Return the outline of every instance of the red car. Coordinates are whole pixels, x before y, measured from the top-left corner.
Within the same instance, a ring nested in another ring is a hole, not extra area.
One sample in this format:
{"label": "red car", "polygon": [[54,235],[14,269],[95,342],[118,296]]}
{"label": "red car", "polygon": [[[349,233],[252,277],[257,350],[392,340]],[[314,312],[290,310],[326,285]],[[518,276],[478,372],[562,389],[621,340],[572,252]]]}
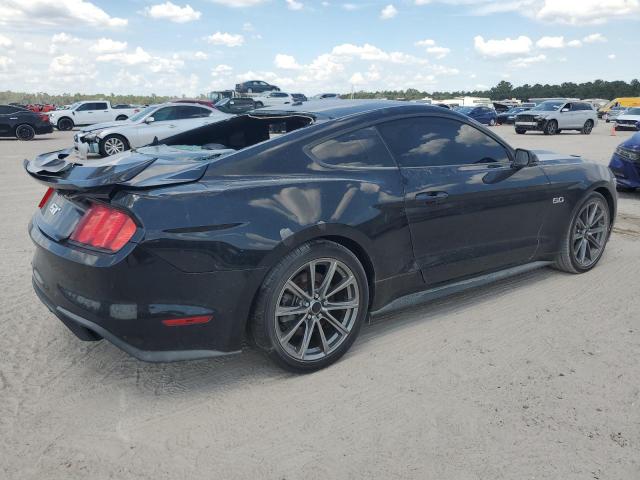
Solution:
{"label": "red car", "polygon": [[212,101],[205,99],[181,99],[183,98],[179,99],[171,100],[172,103],[194,103],[203,105],[207,106],[211,108],[215,108],[215,107]]}

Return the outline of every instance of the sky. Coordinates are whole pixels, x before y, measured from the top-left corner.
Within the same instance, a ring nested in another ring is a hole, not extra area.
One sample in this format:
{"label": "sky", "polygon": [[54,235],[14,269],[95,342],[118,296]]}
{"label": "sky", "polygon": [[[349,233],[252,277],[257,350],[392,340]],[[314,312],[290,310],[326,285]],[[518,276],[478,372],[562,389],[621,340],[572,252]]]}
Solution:
{"label": "sky", "polygon": [[279,0],[133,0],[0,0],[0,90],[58,93],[93,93],[191,95],[232,88],[240,81],[258,79],[277,85],[285,91],[310,95],[323,92],[347,93],[352,90],[392,90],[414,88],[424,91],[441,91],[487,89],[504,79],[516,85],[542,83],[583,82],[598,79],[628,81],[639,76],[638,63],[640,44],[640,0],[365,0],[361,1]]}

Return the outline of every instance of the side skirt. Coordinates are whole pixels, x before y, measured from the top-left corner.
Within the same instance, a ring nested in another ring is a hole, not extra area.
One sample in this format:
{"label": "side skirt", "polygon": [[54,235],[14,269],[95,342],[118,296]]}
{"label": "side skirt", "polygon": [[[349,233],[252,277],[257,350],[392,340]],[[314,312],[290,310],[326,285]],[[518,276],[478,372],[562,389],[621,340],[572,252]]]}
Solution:
{"label": "side skirt", "polygon": [[470,289],[496,282],[500,280],[518,275],[547,266],[553,263],[549,261],[537,261],[491,273],[485,274],[471,278],[415,293],[413,293],[400,297],[383,307],[371,313],[372,316],[386,314],[392,311],[398,310],[444,297]]}

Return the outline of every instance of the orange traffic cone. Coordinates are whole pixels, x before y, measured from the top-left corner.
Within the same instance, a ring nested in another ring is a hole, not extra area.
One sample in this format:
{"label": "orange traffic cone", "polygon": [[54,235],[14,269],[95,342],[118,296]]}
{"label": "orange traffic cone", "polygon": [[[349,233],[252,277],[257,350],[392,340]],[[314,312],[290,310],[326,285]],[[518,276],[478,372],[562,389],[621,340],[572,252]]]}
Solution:
{"label": "orange traffic cone", "polygon": [[617,136],[616,133],[615,124],[612,124],[610,134],[610,136]]}

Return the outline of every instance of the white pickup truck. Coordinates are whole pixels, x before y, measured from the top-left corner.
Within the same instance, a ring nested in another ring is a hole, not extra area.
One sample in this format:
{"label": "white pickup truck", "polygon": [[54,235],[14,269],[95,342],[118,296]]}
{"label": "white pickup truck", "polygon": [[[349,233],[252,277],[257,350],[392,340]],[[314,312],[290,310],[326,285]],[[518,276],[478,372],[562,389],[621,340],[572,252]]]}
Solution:
{"label": "white pickup truck", "polygon": [[51,111],[49,113],[50,122],[60,130],[70,130],[75,126],[84,125],[88,125],[119,120],[125,120],[139,111],[142,108],[122,106],[112,107],[109,101],[100,100],[98,101],[83,101],[74,103],[67,109]]}

